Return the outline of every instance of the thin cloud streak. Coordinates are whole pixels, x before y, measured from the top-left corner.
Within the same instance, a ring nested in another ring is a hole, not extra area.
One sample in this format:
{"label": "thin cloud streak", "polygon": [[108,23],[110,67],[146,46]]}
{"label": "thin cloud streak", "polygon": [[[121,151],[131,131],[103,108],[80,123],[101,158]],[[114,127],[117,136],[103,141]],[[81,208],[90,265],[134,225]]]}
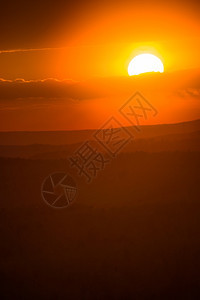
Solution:
{"label": "thin cloud streak", "polygon": [[43,51],[58,50],[66,49],[69,47],[56,47],[52,48],[48,47],[46,48],[34,48],[22,49],[18,49],[4,50],[0,50],[0,54],[18,53],[29,52]]}

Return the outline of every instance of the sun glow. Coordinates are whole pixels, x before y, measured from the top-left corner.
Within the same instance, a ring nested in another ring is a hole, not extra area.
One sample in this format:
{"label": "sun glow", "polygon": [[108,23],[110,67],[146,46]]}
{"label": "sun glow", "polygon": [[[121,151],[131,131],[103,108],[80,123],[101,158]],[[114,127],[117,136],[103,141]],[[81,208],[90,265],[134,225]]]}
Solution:
{"label": "sun glow", "polygon": [[162,61],[157,57],[151,54],[141,54],[134,57],[129,64],[128,69],[128,73],[130,76],[148,72],[158,72],[163,73],[164,71],[164,67]]}

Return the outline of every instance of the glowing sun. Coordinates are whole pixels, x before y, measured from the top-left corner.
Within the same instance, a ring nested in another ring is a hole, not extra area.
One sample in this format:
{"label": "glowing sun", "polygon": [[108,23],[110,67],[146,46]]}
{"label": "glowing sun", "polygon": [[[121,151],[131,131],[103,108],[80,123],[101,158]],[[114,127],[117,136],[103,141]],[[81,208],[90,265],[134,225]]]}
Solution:
{"label": "glowing sun", "polygon": [[129,64],[128,69],[128,73],[130,76],[148,72],[158,72],[163,73],[164,71],[164,67],[162,61],[157,57],[151,54],[141,54],[134,57]]}

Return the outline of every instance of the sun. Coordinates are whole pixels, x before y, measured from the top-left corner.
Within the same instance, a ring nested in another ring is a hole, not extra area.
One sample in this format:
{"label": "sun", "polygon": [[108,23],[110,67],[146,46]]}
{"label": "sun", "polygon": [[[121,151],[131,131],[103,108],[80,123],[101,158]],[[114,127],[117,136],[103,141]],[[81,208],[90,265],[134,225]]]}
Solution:
{"label": "sun", "polygon": [[142,54],[135,56],[130,62],[128,68],[128,73],[130,76],[148,72],[158,72],[163,73],[164,71],[164,67],[162,62],[159,58],[154,55],[150,54]]}

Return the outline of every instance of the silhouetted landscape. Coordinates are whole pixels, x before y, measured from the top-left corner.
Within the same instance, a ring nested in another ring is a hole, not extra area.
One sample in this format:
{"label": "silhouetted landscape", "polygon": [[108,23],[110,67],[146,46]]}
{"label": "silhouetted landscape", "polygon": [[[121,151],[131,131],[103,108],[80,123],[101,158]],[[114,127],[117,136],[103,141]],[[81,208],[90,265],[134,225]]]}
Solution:
{"label": "silhouetted landscape", "polygon": [[[4,299],[28,298],[60,299],[196,299],[200,291],[200,279],[199,275],[200,261],[199,175],[200,165],[200,121],[168,125],[145,126],[135,140],[130,144],[98,174],[91,184],[86,184],[84,177],[79,177],[75,169],[71,168],[67,158],[86,139],[90,139],[91,131],[67,132],[1,133],[0,159],[1,167],[0,177],[1,195],[1,224],[2,238],[1,255],[2,293]],[[70,173],[77,182],[78,195],[74,203],[65,209],[57,210],[46,205],[41,196],[41,185],[45,177],[57,171]]]}

